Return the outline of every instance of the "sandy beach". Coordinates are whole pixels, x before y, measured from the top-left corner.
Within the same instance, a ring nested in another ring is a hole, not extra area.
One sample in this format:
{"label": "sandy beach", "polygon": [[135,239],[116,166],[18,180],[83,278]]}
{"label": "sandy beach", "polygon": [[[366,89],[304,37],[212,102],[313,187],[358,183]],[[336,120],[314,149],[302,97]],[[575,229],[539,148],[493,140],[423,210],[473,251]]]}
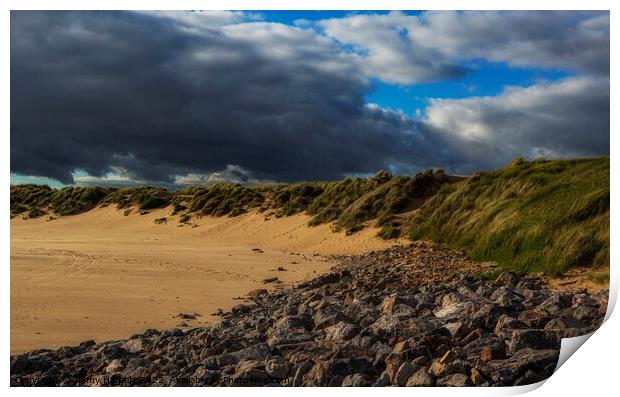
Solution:
{"label": "sandy beach", "polygon": [[[250,213],[235,217],[203,217],[179,228],[178,217],[170,217],[168,208],[140,215],[136,212],[126,216],[118,209],[107,206],[75,216],[63,217],[49,221],[44,217],[26,220],[16,216],[11,223],[11,353],[40,348],[56,348],[90,339],[98,341],[127,337],[150,328],[165,329],[180,326],[184,321],[190,328],[220,319],[212,314],[220,308],[225,310],[239,303],[237,298],[256,288],[280,288],[327,270],[333,265],[324,256],[334,254],[357,254],[397,244],[376,238],[376,230],[368,228],[352,236],[332,232],[329,225],[307,227],[308,216],[302,214],[289,217],[265,219],[264,214]],[[194,320],[176,317],[179,313],[200,314]],[[281,283],[264,284],[263,279],[277,276]],[[167,216],[167,224],[155,224],[153,220]]]}

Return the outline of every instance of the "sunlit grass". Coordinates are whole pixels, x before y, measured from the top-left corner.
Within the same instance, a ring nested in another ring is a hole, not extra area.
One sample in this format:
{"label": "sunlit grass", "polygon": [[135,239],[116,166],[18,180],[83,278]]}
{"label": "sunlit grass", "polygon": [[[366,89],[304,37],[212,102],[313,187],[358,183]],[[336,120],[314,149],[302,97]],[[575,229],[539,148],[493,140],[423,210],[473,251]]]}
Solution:
{"label": "sunlit grass", "polygon": [[494,172],[480,173],[463,183],[444,186],[432,199],[428,200],[408,222],[409,236],[413,239],[427,239],[448,243],[451,247],[464,250],[474,259],[496,261],[502,268],[523,272],[543,271],[552,274],[558,274],[574,266],[609,266],[609,202],[610,198],[609,158],[522,162]]}

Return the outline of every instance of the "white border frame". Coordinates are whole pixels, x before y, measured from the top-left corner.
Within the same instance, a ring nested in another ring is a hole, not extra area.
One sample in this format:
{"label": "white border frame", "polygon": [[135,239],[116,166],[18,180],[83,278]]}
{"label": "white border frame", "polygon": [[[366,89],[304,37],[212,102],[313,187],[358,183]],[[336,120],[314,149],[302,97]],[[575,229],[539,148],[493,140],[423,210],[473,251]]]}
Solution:
{"label": "white border frame", "polygon": [[[281,0],[266,0],[252,2],[247,0],[208,1],[177,0],[173,2],[124,0],[92,1],[87,4],[75,0],[54,2],[38,0],[24,1],[3,1],[5,11],[1,14],[2,40],[2,105],[0,109],[2,160],[5,171],[1,177],[5,192],[1,197],[4,221],[2,229],[2,251],[5,262],[1,273],[2,285],[2,319],[10,319],[10,224],[9,220],[10,150],[10,28],[10,9],[21,9],[97,9],[102,10],[131,9],[181,9],[269,10],[273,9],[296,10],[502,10],[611,10],[611,71],[617,70],[617,11],[619,2],[596,0],[581,1],[573,0],[557,1],[543,0],[500,1],[478,0],[465,1],[459,0],[412,1],[392,0],[375,1],[363,0],[328,1],[321,0],[289,2]],[[596,394],[609,395],[611,390],[616,389],[617,368],[620,364],[618,341],[620,334],[620,322],[617,315],[612,317],[546,383],[544,387],[537,389],[535,395],[545,393],[582,396]],[[297,388],[293,393],[304,394],[342,394],[368,396],[378,393],[404,396],[417,395],[506,395],[519,394],[538,388],[540,384],[533,386],[487,389],[448,389],[444,388],[428,389],[387,388],[377,389],[366,388],[353,390],[344,388],[327,389]],[[259,395],[290,394],[292,389],[267,388],[250,390],[233,388],[187,389],[171,389],[133,388],[130,393],[140,396],[155,394],[174,394],[185,393],[194,395],[215,394],[240,395],[248,392]],[[615,229],[619,226],[617,211],[611,210],[611,277],[609,317],[616,302],[618,273]],[[612,204],[617,201],[613,193],[618,186],[617,138],[611,132],[616,130],[618,122],[611,111],[610,140]],[[77,395],[102,393],[101,389],[52,388],[40,389],[11,388],[10,392],[16,394],[62,394]],[[4,387],[9,389],[9,342],[10,334],[7,320],[1,330],[3,359],[0,370]],[[618,85],[611,77],[610,109],[615,109]],[[118,395],[129,391],[128,389],[105,389],[108,393]]]}

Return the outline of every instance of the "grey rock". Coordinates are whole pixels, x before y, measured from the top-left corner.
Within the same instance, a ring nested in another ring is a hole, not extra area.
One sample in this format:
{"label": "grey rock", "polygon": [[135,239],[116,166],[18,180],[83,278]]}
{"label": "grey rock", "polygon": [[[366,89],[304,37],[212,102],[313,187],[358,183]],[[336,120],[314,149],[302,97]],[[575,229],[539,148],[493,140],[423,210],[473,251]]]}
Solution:
{"label": "grey rock", "polygon": [[361,331],[360,327],[356,325],[349,323],[345,322],[341,322],[332,326],[325,328],[326,340],[337,340],[346,341],[351,339]]}
{"label": "grey rock", "polygon": [[368,383],[367,378],[362,374],[357,373],[352,375],[347,375],[342,382],[341,386],[344,387],[362,387],[367,385]]}
{"label": "grey rock", "polygon": [[122,347],[123,348],[128,351],[132,353],[137,353],[142,351],[143,349],[143,343],[142,339],[131,339],[123,344]]}
{"label": "grey rock", "polygon": [[288,365],[284,359],[280,356],[275,356],[265,361],[265,369],[268,374],[273,377],[281,379],[286,378],[288,374]]}
{"label": "grey rock", "polygon": [[404,362],[400,367],[396,373],[394,377],[394,381],[393,383],[399,386],[404,386],[408,380],[416,371],[416,370],[420,368],[408,362]]}
{"label": "grey rock", "polygon": [[507,354],[512,355],[518,351],[526,348],[537,349],[559,348],[556,342],[548,338],[544,330],[532,329],[527,329],[523,330],[513,330],[512,335],[507,344]]}
{"label": "grey rock", "polygon": [[510,285],[514,287],[515,286],[516,286],[520,279],[518,275],[512,272],[504,272],[499,275],[495,281],[495,284],[500,287],[503,286]]}
{"label": "grey rock", "polygon": [[405,385],[409,387],[430,387],[435,385],[435,381],[429,374],[425,368],[419,370],[408,379]]}
{"label": "grey rock", "polygon": [[460,373],[449,375],[448,376],[438,379],[435,386],[450,387],[463,387],[472,385],[470,378],[466,374]]}

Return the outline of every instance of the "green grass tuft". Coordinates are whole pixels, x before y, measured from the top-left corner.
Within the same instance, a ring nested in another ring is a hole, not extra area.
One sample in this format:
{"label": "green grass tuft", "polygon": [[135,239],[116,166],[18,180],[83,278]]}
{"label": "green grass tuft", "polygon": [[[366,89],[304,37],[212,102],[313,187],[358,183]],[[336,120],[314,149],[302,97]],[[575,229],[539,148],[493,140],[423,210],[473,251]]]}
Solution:
{"label": "green grass tuft", "polygon": [[543,271],[550,274],[559,274],[574,266],[609,266],[609,197],[610,193],[609,158],[593,159],[517,162],[504,169],[487,173],[479,173],[463,183],[445,186],[432,198],[423,204],[419,211],[407,221],[410,239],[427,239],[447,243],[453,248],[465,250],[473,259],[495,261],[504,269],[522,272]]}
{"label": "green grass tuft", "polygon": [[165,189],[157,187],[147,186],[139,186],[135,187],[125,188],[115,190],[106,196],[104,200],[100,203],[104,205],[115,204],[119,209],[128,208],[134,206],[138,206],[141,210],[145,210],[164,207],[170,203],[171,194]]}
{"label": "green grass tuft", "polygon": [[98,187],[66,187],[62,189],[52,189],[45,185],[39,185],[28,184],[24,185],[17,185],[11,186],[11,214],[14,215],[29,211],[34,214],[38,212],[45,213],[52,210],[55,214],[62,216],[73,215],[87,211],[98,205],[102,199],[110,193],[113,189]]}

